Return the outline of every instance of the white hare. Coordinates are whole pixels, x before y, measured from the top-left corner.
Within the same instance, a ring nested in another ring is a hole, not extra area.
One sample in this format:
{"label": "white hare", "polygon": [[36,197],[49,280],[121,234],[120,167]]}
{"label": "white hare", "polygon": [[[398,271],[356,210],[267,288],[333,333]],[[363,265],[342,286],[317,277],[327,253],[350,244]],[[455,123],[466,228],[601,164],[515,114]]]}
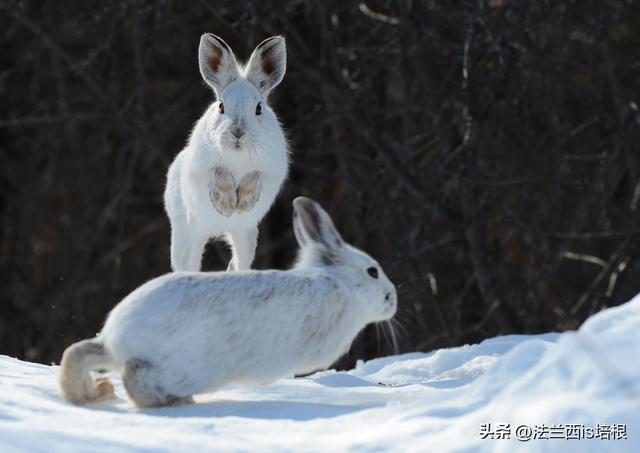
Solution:
{"label": "white hare", "polygon": [[207,241],[213,237],[225,237],[232,247],[232,259],[228,266],[230,270],[245,270],[251,267],[257,246],[258,224],[270,208],[286,177],[288,169],[288,152],[286,140],[278,120],[266,100],[271,90],[282,81],[286,68],[286,50],[284,38],[278,36],[267,39],[257,46],[245,68],[239,64],[229,46],[220,37],[205,33],[201,38],[199,48],[199,66],[202,77],[214,90],[217,98],[195,125],[187,145],[177,156],[168,171],[165,195],[165,206],[171,225],[171,265],[174,271],[200,271],[202,254]]}
{"label": "white hare", "polygon": [[192,395],[216,390],[228,384],[266,385],[277,379],[326,368],[346,352],[358,332],[369,323],[388,320],[395,314],[397,306],[396,289],[375,260],[343,241],[328,215],[318,204],[307,198],[299,197],[294,202],[294,231],[300,247],[299,260],[293,269],[284,271],[205,272],[176,272],[151,280],[134,291],[111,311],[102,330],[95,339],[83,340],[68,347],[63,354],[59,376],[62,396],[76,405],[114,398],[113,387],[107,378],[94,379],[89,372],[97,370],[121,371],[125,388],[136,405],[144,407],[192,402]]}

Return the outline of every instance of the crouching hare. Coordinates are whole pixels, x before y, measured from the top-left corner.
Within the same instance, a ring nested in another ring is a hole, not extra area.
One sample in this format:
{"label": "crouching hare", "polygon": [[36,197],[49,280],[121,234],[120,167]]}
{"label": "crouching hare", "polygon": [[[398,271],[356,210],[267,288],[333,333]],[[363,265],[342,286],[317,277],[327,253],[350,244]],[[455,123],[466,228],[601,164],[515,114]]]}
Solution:
{"label": "crouching hare", "polygon": [[232,247],[232,258],[228,270],[245,270],[250,268],[254,258],[258,232],[257,225],[270,208],[284,181],[288,170],[288,153],[286,140],[277,118],[267,102],[268,93],[284,78],[286,66],[286,51],[284,38],[278,36],[267,39],[257,46],[245,67],[239,65],[229,46],[220,38],[211,34],[201,36],[199,48],[199,64],[202,77],[213,89],[217,98],[196,124],[186,146],[177,156],[168,171],[164,197],[166,210],[171,224],[171,265],[174,271],[200,271],[202,254],[207,241],[213,237],[225,237]]}
{"label": "crouching hare", "polygon": [[135,404],[142,407],[159,406],[191,402],[194,394],[215,391],[229,384],[265,385],[279,378],[312,372],[329,366],[347,351],[358,332],[370,323],[388,320],[395,314],[397,305],[396,289],[375,260],[343,241],[326,212],[316,202],[300,196],[294,202],[294,232],[300,247],[298,263],[288,271],[269,270],[263,271],[188,273],[171,273],[150,281],[135,290],[113,309],[98,337],[73,344],[63,354],[59,378],[62,396],[76,405],[114,398],[112,383],[106,378],[95,379],[89,372],[97,370],[121,371],[125,388]]}

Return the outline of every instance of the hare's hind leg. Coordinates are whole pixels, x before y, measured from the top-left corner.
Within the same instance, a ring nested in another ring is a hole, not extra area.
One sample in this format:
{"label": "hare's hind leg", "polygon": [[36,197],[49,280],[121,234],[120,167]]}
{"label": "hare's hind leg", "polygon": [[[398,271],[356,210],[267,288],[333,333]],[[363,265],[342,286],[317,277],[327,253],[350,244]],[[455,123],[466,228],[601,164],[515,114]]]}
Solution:
{"label": "hare's hind leg", "polygon": [[232,247],[232,257],[227,270],[234,270],[238,271],[243,270],[250,270],[253,262],[257,245],[258,229],[256,225],[247,229],[230,231],[227,235],[227,239]]}
{"label": "hare's hind leg", "polygon": [[99,368],[112,366],[114,360],[102,343],[96,340],[83,340],[72,345],[65,350],[61,361],[59,379],[60,388],[64,399],[75,404],[82,404],[103,401],[115,398],[112,382],[106,377],[95,379],[89,373]]}
{"label": "hare's hind leg", "polygon": [[194,402],[192,396],[178,396],[170,393],[165,390],[161,377],[161,373],[155,365],[148,361],[139,359],[129,359],[125,364],[123,375],[123,381],[126,391],[137,406],[142,407],[153,407],[189,404]]}
{"label": "hare's hind leg", "polygon": [[199,271],[201,267],[202,256],[209,237],[196,230],[197,229],[189,226],[184,219],[176,219],[171,226],[171,266],[174,271]]}

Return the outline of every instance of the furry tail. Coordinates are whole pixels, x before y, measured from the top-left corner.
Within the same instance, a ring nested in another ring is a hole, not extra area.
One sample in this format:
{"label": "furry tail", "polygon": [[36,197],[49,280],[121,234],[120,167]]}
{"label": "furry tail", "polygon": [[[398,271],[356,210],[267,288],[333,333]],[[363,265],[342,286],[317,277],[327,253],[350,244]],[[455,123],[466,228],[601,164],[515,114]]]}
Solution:
{"label": "furry tail", "polygon": [[115,397],[112,384],[108,378],[94,379],[89,372],[101,368],[106,368],[113,363],[113,359],[102,343],[97,340],[84,340],[73,344],[64,351],[60,366],[59,383],[62,395],[65,400],[75,404],[83,404],[111,399]]}

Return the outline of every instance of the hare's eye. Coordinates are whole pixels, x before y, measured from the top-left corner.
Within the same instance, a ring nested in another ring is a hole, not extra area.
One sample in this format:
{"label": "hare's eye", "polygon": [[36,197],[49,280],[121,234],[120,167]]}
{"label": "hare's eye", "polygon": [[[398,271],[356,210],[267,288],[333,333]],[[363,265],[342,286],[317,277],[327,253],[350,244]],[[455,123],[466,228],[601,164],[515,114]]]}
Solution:
{"label": "hare's eye", "polygon": [[377,268],[373,267],[369,267],[367,270],[367,273],[373,278],[377,279],[378,277],[378,272]]}
{"label": "hare's eye", "polygon": [[220,114],[224,114],[224,106],[222,102],[220,102],[219,105],[219,112]]}
{"label": "hare's eye", "polygon": [[257,115],[261,115],[261,103],[259,102],[256,107],[255,114]]}

